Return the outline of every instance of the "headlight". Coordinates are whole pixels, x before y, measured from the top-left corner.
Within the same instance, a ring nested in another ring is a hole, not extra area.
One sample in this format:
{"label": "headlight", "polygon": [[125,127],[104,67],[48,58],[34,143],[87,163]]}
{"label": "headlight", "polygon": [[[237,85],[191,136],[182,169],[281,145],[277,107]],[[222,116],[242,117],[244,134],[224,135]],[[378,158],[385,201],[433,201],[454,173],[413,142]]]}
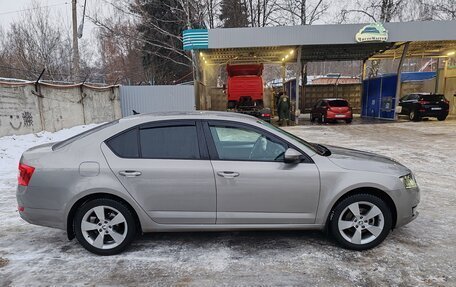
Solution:
{"label": "headlight", "polygon": [[404,185],[406,189],[410,189],[418,187],[415,179],[413,175],[411,173],[401,177],[400,178]]}

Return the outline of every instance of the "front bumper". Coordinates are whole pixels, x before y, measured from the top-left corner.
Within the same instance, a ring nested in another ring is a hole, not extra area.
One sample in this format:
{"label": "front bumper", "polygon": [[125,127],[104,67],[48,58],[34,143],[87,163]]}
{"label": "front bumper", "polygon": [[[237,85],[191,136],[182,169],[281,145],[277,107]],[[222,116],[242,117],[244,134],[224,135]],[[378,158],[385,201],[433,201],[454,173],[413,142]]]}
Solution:
{"label": "front bumper", "polygon": [[396,228],[407,224],[417,218],[419,214],[418,210],[418,205],[420,201],[420,194],[419,187],[411,189],[406,189],[404,188],[393,192],[392,195],[394,201],[396,205],[397,215],[396,225],[395,226]]}

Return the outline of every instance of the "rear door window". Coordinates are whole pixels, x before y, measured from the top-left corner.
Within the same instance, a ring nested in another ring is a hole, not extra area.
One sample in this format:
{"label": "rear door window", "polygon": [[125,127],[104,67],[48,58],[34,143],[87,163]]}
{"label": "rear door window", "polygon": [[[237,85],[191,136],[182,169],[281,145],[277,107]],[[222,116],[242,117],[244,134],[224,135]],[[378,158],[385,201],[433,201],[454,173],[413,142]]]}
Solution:
{"label": "rear door window", "polygon": [[199,159],[200,157],[196,125],[184,125],[182,126],[165,126],[145,128],[140,128],[140,144],[141,156],[142,158],[165,159]]}

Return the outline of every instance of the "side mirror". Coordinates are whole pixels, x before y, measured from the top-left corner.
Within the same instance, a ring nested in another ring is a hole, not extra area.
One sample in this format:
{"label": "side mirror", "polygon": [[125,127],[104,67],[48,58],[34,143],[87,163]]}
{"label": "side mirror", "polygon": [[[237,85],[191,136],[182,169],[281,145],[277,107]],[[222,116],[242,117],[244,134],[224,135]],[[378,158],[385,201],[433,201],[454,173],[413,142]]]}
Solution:
{"label": "side mirror", "polygon": [[285,153],[284,156],[284,161],[285,163],[294,164],[299,163],[301,160],[302,154],[296,150],[292,148],[288,148]]}

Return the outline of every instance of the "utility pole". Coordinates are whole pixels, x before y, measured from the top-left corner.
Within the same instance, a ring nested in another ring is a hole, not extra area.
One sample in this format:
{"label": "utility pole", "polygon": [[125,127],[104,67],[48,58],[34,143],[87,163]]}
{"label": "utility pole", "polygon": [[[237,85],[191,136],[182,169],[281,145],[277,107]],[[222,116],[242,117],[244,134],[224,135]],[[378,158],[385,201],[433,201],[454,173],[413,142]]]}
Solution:
{"label": "utility pole", "polygon": [[79,55],[78,44],[78,40],[77,13],[77,0],[72,0],[72,27],[73,49],[73,80],[75,83],[80,81],[79,77],[80,73],[79,68]]}

